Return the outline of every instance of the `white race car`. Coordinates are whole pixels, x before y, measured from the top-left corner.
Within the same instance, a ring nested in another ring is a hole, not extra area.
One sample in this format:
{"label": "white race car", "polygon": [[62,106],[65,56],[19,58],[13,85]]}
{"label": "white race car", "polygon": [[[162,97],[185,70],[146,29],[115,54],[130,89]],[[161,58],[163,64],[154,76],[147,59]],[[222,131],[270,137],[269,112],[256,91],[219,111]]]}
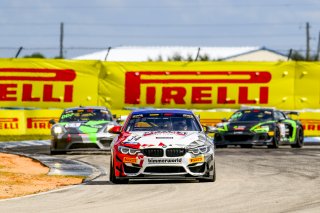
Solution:
{"label": "white race car", "polygon": [[128,117],[123,126],[116,126],[108,131],[117,135],[111,144],[110,181],[114,183],[126,183],[131,179],[176,179],[180,178],[187,179],[198,179],[199,181],[214,182],[216,178],[213,140],[205,134],[211,131],[209,127],[204,127],[207,131],[205,132],[199,121],[198,117],[194,115],[192,111],[187,110],[165,109],[163,110],[143,110],[133,111]]}
{"label": "white race car", "polygon": [[49,121],[53,125],[51,129],[51,133],[52,137],[51,141],[50,152],[52,154],[63,154],[68,151],[81,150],[91,151],[89,150],[110,150],[110,144],[116,135],[109,133],[108,130],[114,126],[119,125],[115,120],[114,122],[111,112],[105,107],[93,106],[88,107],[80,107],[68,108],[63,111],[60,118],[58,124],[53,120]]}

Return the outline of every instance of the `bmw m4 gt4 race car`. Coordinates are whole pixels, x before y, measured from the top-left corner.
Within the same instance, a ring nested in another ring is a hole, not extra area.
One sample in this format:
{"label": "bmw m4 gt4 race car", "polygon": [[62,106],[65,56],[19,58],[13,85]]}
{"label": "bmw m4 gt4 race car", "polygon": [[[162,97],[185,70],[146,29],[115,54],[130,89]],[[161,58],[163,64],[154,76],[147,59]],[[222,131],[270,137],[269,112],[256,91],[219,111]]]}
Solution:
{"label": "bmw m4 gt4 race car", "polygon": [[110,131],[119,135],[113,141],[111,145],[110,172],[110,181],[114,183],[127,183],[129,179],[197,179],[200,181],[214,182],[216,177],[215,169],[214,146],[211,138],[207,136],[197,117],[190,110],[169,110],[171,109],[161,110],[143,110],[133,111],[128,117],[123,127],[118,126],[113,127]]}
{"label": "bmw m4 gt4 race car", "polygon": [[58,123],[56,123],[52,120],[49,122],[53,125],[51,129],[51,134],[52,138],[51,141],[50,154],[62,154],[68,151],[79,150],[92,150],[96,149],[105,150],[110,150],[110,145],[113,139],[116,135],[109,133],[108,130],[114,126],[119,124],[113,120],[113,116],[107,108],[103,107],[78,107],[74,108],[69,108],[64,110],[60,118]]}
{"label": "bmw m4 gt4 race car", "polygon": [[250,148],[254,145],[265,145],[269,148],[278,148],[278,146],[287,144],[294,148],[300,148],[303,146],[304,134],[303,128],[301,122],[297,120],[294,120],[288,117],[289,114],[297,114],[297,112],[285,112],[279,110],[258,108],[260,109],[251,108],[249,109],[242,109],[235,112],[228,121],[223,122],[216,125],[216,129],[214,137],[214,141],[217,148],[222,148],[228,145],[239,145],[243,148]]}

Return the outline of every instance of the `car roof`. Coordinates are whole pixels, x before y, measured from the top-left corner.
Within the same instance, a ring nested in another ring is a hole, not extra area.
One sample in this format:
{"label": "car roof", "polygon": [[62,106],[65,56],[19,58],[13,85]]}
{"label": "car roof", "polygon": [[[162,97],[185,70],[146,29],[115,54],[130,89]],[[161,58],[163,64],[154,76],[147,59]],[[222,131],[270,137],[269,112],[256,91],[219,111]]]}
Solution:
{"label": "car roof", "polygon": [[86,109],[94,109],[109,110],[105,107],[101,106],[78,106],[80,107],[76,107],[66,108],[65,111],[71,110]]}
{"label": "car roof", "polygon": [[132,115],[142,114],[159,113],[170,113],[187,114],[192,114],[194,113],[190,110],[180,109],[138,109],[140,110],[136,110],[132,112]]}
{"label": "car roof", "polygon": [[275,111],[279,111],[273,108],[246,108],[244,109],[240,109],[237,111],[241,111],[254,110],[264,110]]}

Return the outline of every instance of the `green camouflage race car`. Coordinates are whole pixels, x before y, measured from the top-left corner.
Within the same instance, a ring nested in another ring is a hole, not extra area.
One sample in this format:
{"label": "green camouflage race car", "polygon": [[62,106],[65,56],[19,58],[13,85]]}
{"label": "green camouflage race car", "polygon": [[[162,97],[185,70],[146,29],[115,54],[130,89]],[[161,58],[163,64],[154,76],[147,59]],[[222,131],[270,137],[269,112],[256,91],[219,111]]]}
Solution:
{"label": "green camouflage race car", "polygon": [[50,154],[63,154],[68,151],[81,150],[110,150],[110,144],[116,135],[109,133],[108,130],[115,126],[119,125],[115,120],[114,122],[111,112],[105,107],[77,107],[73,108],[68,108],[63,111],[60,118],[58,123],[55,123],[53,119],[49,122],[53,125],[51,129],[51,137],[52,135],[50,150]]}
{"label": "green camouflage race car", "polygon": [[304,141],[304,131],[300,121],[291,119],[288,115],[293,114],[297,115],[297,112],[288,112],[266,108],[251,108],[249,109],[241,109],[232,114],[229,120],[224,119],[222,123],[217,124],[215,130],[214,141],[217,148],[223,148],[229,145],[239,145],[243,148],[250,148],[254,145],[266,146],[269,148],[277,148],[281,145],[290,145],[294,148],[302,148]]}

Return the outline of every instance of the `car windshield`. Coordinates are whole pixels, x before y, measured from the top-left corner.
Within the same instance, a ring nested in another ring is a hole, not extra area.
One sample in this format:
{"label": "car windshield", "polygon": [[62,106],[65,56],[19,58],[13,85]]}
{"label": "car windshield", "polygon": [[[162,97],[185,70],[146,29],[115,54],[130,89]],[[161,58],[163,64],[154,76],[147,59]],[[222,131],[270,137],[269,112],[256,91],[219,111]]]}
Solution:
{"label": "car windshield", "polygon": [[158,114],[145,114],[133,115],[129,121],[126,127],[126,131],[201,131],[200,125],[194,116],[190,114],[168,113],[160,113]]}
{"label": "car windshield", "polygon": [[60,118],[59,122],[85,122],[90,120],[91,121],[98,121],[103,120],[110,121],[112,120],[112,116],[110,114],[107,110],[99,109],[76,109],[72,110],[68,110],[64,111]]}
{"label": "car windshield", "polygon": [[272,120],[272,111],[270,110],[242,110],[236,112],[231,116],[230,121],[265,121]]}

